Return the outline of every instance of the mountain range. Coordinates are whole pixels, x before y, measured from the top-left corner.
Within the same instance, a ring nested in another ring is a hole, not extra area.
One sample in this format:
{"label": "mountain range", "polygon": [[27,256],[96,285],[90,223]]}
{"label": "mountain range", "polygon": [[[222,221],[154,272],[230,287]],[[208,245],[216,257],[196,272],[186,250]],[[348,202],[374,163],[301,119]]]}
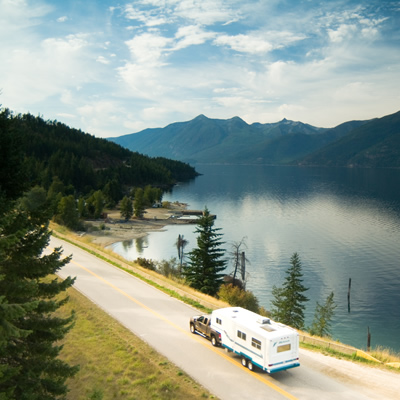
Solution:
{"label": "mountain range", "polygon": [[136,133],[108,139],[131,150],[154,157],[161,156],[193,164],[204,163],[293,165],[367,167],[400,167],[400,112],[386,116],[366,121],[349,121],[332,128],[320,128],[300,122],[283,119],[279,122],[262,124],[258,123],[248,124],[239,117],[228,119],[211,119],[201,114],[190,121],[173,123],[163,128],[146,129]]}

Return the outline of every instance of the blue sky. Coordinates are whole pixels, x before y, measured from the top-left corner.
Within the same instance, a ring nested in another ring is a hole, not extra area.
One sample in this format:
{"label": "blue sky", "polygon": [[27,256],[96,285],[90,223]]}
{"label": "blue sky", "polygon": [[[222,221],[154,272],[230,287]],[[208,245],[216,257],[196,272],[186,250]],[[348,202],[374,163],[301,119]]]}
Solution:
{"label": "blue sky", "polygon": [[350,120],[380,117],[400,110],[400,1],[371,0],[367,1],[259,0],[140,0],[119,2],[100,0],[0,0],[0,104],[18,113],[29,112],[50,120],[56,120],[99,137],[119,136],[153,127],[163,127],[173,122],[190,120],[200,114],[223,119],[239,116],[247,122],[276,122],[285,118],[323,127],[331,127]]}

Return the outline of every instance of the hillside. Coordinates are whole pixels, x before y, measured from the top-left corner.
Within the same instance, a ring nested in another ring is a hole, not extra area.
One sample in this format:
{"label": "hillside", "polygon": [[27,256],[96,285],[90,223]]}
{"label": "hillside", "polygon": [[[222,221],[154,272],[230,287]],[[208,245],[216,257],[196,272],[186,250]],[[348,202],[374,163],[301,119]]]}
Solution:
{"label": "hillside", "polygon": [[[114,200],[118,201],[124,188],[152,185],[166,187],[178,181],[192,178],[196,176],[194,168],[184,163],[163,158],[154,158],[131,151],[105,139],[100,139],[76,129],[71,128],[57,121],[46,121],[39,117],[35,117],[29,114],[21,115],[15,115],[7,109],[0,111],[0,129],[1,139],[0,146],[3,152],[8,146],[18,146],[19,156],[24,158],[25,178],[31,184],[28,186],[38,185],[48,189],[56,176],[65,188],[65,193],[80,193],[86,195],[95,190],[103,190],[106,186],[114,188]],[[2,165],[3,171],[10,166]]]}
{"label": "hillside", "polygon": [[340,138],[365,122],[363,121],[355,121],[344,123],[333,129],[319,128],[299,122],[284,119],[280,122],[264,124],[258,123],[248,124],[238,117],[226,120],[218,119],[210,119],[202,114],[190,121],[170,124],[164,128],[147,129],[137,133],[108,139],[129,149],[153,156],[161,156],[192,163],[271,164],[289,164]]}
{"label": "hillside", "polygon": [[353,130],[349,134],[334,142],[324,148],[305,158],[300,163],[303,165],[319,165],[334,166],[359,167],[400,168],[400,112],[373,120]]}

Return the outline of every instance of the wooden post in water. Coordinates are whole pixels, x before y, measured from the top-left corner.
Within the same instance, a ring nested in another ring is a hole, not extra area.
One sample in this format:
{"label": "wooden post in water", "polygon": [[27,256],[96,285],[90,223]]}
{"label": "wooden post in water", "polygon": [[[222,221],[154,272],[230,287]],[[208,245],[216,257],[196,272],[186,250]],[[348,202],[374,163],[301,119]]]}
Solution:
{"label": "wooden post in water", "polygon": [[369,327],[368,325],[367,332],[367,349],[368,353],[370,351],[371,343],[371,336],[369,328]]}
{"label": "wooden post in water", "polygon": [[351,283],[351,278],[349,278],[348,294],[347,296],[348,300],[348,312],[350,313],[351,308],[350,303],[350,299]]}

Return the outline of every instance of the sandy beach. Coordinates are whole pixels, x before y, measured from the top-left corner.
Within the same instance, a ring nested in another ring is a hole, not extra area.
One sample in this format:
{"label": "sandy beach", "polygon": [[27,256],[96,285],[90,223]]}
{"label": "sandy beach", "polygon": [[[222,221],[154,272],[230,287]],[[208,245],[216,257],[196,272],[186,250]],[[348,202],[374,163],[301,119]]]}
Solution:
{"label": "sandy beach", "polygon": [[102,220],[93,220],[85,221],[88,229],[84,236],[89,238],[92,243],[105,247],[117,242],[121,241],[134,239],[146,236],[149,232],[162,230],[166,225],[179,224],[184,224],[193,223],[193,220],[186,219],[182,217],[182,212],[187,209],[187,204],[176,202],[171,204],[166,208],[150,208],[146,209],[143,218],[133,218],[126,222],[121,216],[119,210],[114,210],[107,212],[107,216]]}

